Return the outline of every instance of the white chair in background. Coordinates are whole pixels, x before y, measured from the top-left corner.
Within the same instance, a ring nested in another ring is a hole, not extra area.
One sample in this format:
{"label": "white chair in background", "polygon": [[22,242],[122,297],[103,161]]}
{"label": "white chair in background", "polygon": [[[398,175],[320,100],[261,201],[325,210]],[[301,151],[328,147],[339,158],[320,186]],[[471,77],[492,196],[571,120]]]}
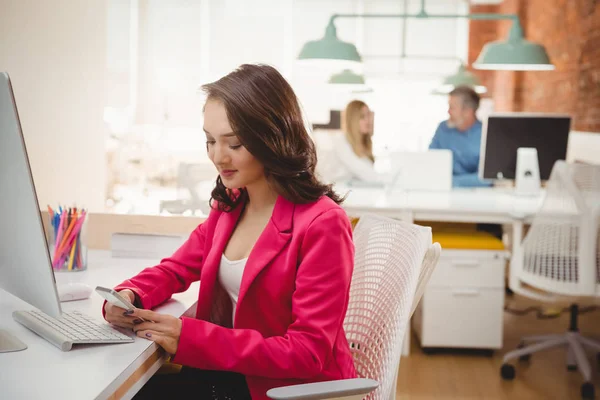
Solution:
{"label": "white chair in background", "polygon": [[217,171],[213,164],[209,162],[201,163],[181,163],[178,165],[177,182],[177,199],[173,200],[164,200],[160,201],[159,212],[167,211],[172,214],[182,214],[186,212],[193,212],[200,209],[207,216],[210,211],[209,200],[208,200],[210,192],[206,193],[199,193],[199,188],[202,183],[208,183],[212,190],[217,175]]}
{"label": "white chair in background", "polygon": [[354,230],[355,264],[350,291],[350,299],[344,323],[344,327],[359,378],[290,386],[271,389],[266,395],[273,399],[317,400],[322,399],[394,399],[396,394],[396,383],[403,342],[409,323],[410,317],[440,256],[441,248],[438,243],[432,243],[431,227],[424,227],[374,215],[362,215]]}
{"label": "white chair in background", "polygon": [[569,329],[565,334],[541,335],[523,338],[519,348],[505,354],[500,375],[505,379],[514,379],[515,367],[507,362],[514,359],[527,360],[532,353],[560,346],[567,346],[567,366],[571,369],[578,369],[584,377],[581,393],[583,398],[594,398],[594,387],[591,381],[591,367],[584,351],[586,347],[595,351],[600,361],[600,342],[584,337],[578,332],[577,321],[579,308],[576,303],[580,300],[595,302],[600,298],[600,165],[574,164],[558,161],[554,166],[546,190],[546,195],[542,207],[533,220],[529,230],[521,245],[514,248],[511,261],[509,285],[514,292],[537,300],[557,302],[571,301],[571,321]]}

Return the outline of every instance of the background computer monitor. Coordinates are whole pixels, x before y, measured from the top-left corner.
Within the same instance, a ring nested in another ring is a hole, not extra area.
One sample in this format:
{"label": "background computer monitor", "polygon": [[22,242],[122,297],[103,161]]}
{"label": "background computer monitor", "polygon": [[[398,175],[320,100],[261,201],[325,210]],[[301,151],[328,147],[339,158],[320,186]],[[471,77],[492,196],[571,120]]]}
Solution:
{"label": "background computer monitor", "polygon": [[479,171],[480,179],[515,179],[517,149],[521,147],[529,147],[537,149],[539,165],[540,179],[547,180],[554,164],[557,160],[565,160],[571,123],[571,117],[565,114],[543,113],[529,113],[514,112],[510,113],[493,113],[483,122]]}
{"label": "background computer monitor", "polygon": [[2,216],[0,223],[0,287],[16,296],[38,309],[53,317],[58,317],[62,314],[41,216],[40,209],[35,190],[11,84],[8,74],[0,72],[0,208]]}

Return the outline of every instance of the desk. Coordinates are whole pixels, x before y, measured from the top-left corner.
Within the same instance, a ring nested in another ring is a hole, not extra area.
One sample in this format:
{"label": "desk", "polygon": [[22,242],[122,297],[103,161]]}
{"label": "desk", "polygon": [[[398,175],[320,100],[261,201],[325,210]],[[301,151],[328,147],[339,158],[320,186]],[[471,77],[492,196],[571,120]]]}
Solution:
{"label": "desk", "polygon": [[[379,187],[368,187],[336,186],[335,191],[342,195],[348,193],[346,200],[342,206],[350,216],[357,217],[366,213],[372,213],[398,219],[412,223],[416,221],[429,221],[471,223],[489,223],[510,225],[512,230],[510,247],[514,250],[516,246],[520,246],[524,223],[529,222],[541,207],[545,194],[543,190],[538,196],[525,197],[521,196],[515,196],[511,188],[459,188],[448,191],[409,191],[397,189],[390,190]],[[409,329],[404,341],[403,355],[409,355],[411,330]]]}
{"label": "desk", "polygon": [[336,186],[335,190],[341,194],[348,192],[348,197],[342,205],[351,216],[359,216],[364,213],[373,213],[411,222],[417,220],[474,223],[486,223],[509,224],[516,220],[528,220],[540,209],[544,195],[543,191],[537,196],[527,197],[515,196],[510,188],[459,188],[449,191],[416,191],[390,190],[374,187],[370,188],[364,187]]}
{"label": "desk", "polygon": [[[0,399],[36,399],[40,398],[83,399],[131,398],[163,363],[162,354],[154,343],[143,339],[127,344],[77,346],[69,352],[62,352],[48,342],[14,321],[11,315],[13,310],[26,308],[27,304],[0,289],[0,327],[15,333],[30,347],[22,352],[0,354]],[[411,192],[397,191],[387,192],[381,188],[352,188],[343,206],[351,216],[369,212],[410,221],[419,220],[497,223],[511,224],[520,229],[522,222],[536,213],[541,204],[542,196],[531,198],[517,198],[505,189],[460,189],[449,192]],[[56,274],[58,283],[73,281],[111,287],[132,276],[145,267],[156,264],[158,260],[116,259],[110,257],[110,251],[93,251],[89,252],[89,270],[81,272],[62,272]],[[193,306],[197,299],[199,283],[195,282],[185,293],[175,295],[174,299],[158,307],[157,311],[177,316],[182,315]],[[89,300],[63,303],[63,310],[68,311],[78,310],[101,319],[100,309],[104,300],[94,292]],[[337,187],[338,193],[345,193],[344,188]],[[410,341],[405,340],[405,355]]]}
{"label": "desk", "polygon": [[[6,329],[15,334],[29,347],[25,351],[0,354],[0,399],[41,399],[54,398],[64,400],[71,400],[131,398],[164,362],[164,354],[157,345],[150,341],[137,337],[134,343],[101,345],[78,345],[68,352],[63,352],[12,319],[12,310],[31,308],[28,304],[0,289],[0,328]],[[95,286],[99,285],[111,287],[134,275],[146,267],[157,264],[158,260],[112,258],[109,251],[89,250],[89,269],[81,272],[56,272],[57,283],[82,282]],[[174,295],[172,299],[156,308],[157,311],[177,316],[193,312],[199,288],[199,282],[195,282],[186,292]],[[90,298],[82,301],[61,303],[63,310],[68,312],[78,310],[102,321],[101,308],[104,300],[94,291]]]}

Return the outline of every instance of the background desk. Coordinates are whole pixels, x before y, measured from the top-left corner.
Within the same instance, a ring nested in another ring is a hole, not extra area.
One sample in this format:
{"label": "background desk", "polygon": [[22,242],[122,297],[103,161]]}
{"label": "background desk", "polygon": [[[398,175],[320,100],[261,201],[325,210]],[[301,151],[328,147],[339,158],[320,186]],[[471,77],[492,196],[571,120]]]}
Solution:
{"label": "background desk", "polygon": [[394,190],[388,191],[382,188],[367,187],[336,186],[335,190],[342,195],[348,192],[348,197],[342,205],[351,216],[359,216],[364,213],[373,213],[412,222],[416,220],[433,221],[510,224],[515,220],[523,220],[531,217],[538,211],[542,203],[544,192],[537,196],[527,197],[515,196],[512,190],[507,188],[461,188],[448,191],[410,191]]}
{"label": "background desk", "polygon": [[[514,195],[511,188],[461,188],[448,191],[420,191],[388,190],[376,187],[366,187],[338,186],[334,189],[340,194],[349,193],[342,206],[350,216],[358,217],[366,213],[372,213],[398,219],[412,223],[416,221],[475,223],[490,223],[508,225],[512,227],[509,246],[513,251],[521,243],[523,224],[531,219],[538,211],[542,204],[544,196],[543,190],[538,196],[525,197]],[[407,330],[403,348],[403,355],[409,355],[411,330]]]}
{"label": "background desk", "polygon": [[[14,321],[11,314],[14,310],[31,308],[28,304],[0,289],[0,328],[6,329],[15,334],[29,347],[25,351],[0,354],[0,399],[74,399],[78,400],[131,398],[164,362],[164,352],[153,342],[137,337],[134,343],[102,345],[78,345],[68,352],[63,352],[31,331]],[[149,266],[154,265],[160,260],[112,258],[109,251],[89,251],[89,266],[87,271],[77,272],[61,272],[56,274],[57,283],[84,282],[94,287],[98,285],[112,287]],[[192,312],[197,298],[199,282],[195,282],[186,292],[174,295],[172,299],[155,310],[176,316]],[[95,291],[88,300],[62,303],[63,310],[68,312],[77,310],[103,321],[101,311],[103,299]]]}

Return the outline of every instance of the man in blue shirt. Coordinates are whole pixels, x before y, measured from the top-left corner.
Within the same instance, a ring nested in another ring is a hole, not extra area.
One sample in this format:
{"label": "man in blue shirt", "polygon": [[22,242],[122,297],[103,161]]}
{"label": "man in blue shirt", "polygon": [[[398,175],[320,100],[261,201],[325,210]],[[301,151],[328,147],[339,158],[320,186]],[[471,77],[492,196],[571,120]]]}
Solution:
{"label": "man in blue shirt", "polygon": [[429,149],[447,149],[452,151],[453,157],[453,187],[491,186],[491,183],[483,181],[478,178],[478,170],[482,129],[482,125],[475,115],[479,105],[480,97],[472,88],[460,85],[449,93],[449,119],[440,123],[430,144]]}
{"label": "man in blue shirt", "polygon": [[[478,173],[482,127],[482,123],[476,118],[476,112],[479,106],[480,97],[472,88],[460,85],[449,93],[449,119],[440,123],[429,146],[430,149],[448,149],[452,151],[453,157],[453,187],[485,187],[492,186],[491,182],[479,180]],[[477,224],[477,229],[488,232],[502,240],[502,226],[497,224]]]}

